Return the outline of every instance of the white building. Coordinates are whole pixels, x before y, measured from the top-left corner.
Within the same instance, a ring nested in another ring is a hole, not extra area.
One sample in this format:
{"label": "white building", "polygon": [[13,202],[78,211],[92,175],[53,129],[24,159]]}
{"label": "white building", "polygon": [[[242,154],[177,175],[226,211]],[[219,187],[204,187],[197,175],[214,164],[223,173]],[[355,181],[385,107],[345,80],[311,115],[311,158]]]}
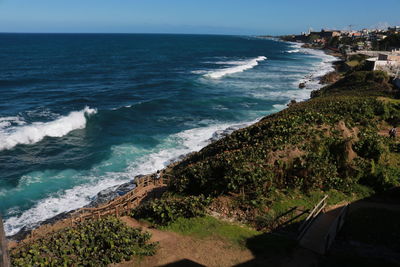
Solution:
{"label": "white building", "polygon": [[394,50],[391,52],[380,52],[377,57],[367,59],[368,62],[373,65],[373,70],[381,70],[386,72],[391,76],[395,76],[398,72],[400,69],[400,50]]}

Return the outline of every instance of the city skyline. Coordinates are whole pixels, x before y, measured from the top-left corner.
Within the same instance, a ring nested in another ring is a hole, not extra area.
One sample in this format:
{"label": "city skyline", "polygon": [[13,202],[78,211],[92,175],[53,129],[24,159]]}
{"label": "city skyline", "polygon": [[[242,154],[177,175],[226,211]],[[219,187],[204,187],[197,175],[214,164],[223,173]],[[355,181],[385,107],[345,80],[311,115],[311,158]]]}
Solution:
{"label": "city skyline", "polygon": [[222,34],[269,34],[273,35],[295,33],[306,30],[311,27],[315,29],[325,28],[346,29],[350,25],[355,29],[387,26],[400,24],[400,19],[397,14],[400,7],[398,0],[385,0],[379,5],[370,0],[355,0],[350,2],[343,0],[338,0],[333,4],[322,4],[318,1],[313,0],[303,1],[283,0],[278,2],[254,0],[248,1],[206,0],[199,2],[178,0],[164,1],[160,0],[146,1],[122,1],[90,0],[82,1],[74,0],[66,1],[36,0],[34,4],[28,0],[0,0],[0,32],[55,33],[169,33]]}

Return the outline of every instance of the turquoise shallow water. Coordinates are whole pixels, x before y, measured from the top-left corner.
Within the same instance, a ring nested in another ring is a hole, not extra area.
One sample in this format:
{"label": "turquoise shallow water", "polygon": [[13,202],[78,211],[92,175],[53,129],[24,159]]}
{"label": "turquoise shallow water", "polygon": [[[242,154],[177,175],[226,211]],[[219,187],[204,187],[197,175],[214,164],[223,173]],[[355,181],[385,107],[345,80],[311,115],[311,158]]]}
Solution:
{"label": "turquoise shallow water", "polygon": [[[332,57],[325,55],[320,51],[302,49],[298,45],[243,36],[178,35],[56,34],[0,34],[0,154],[0,211],[6,220],[5,226],[8,234],[16,233],[21,227],[32,225],[62,212],[71,210],[88,204],[99,191],[131,180],[134,176],[156,171],[183,154],[200,149],[209,143],[210,139],[228,127],[239,128],[269,114],[281,110],[291,99],[302,100],[307,99],[311,91],[319,87],[317,77],[331,70]],[[297,85],[308,76],[307,89],[299,89]]]}

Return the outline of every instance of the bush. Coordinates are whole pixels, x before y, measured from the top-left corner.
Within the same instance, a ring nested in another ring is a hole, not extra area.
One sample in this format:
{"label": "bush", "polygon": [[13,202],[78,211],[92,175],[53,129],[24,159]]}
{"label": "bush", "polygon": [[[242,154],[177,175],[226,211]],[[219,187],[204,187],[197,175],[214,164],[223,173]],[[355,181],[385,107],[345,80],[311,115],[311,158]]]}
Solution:
{"label": "bush", "polygon": [[382,138],[375,133],[377,132],[362,132],[364,133],[360,133],[360,140],[354,145],[354,149],[361,157],[378,161],[383,153],[385,152],[385,149],[382,143],[381,139]]}
{"label": "bush", "polygon": [[104,219],[90,221],[82,223],[75,227],[70,227],[46,237],[39,239],[32,243],[18,247],[11,252],[12,266],[106,266],[112,263],[117,263],[122,261],[131,259],[132,256],[141,256],[154,255],[156,250],[156,243],[147,243],[150,239],[151,235],[138,229],[128,227],[116,218],[109,217]]}
{"label": "bush", "polygon": [[368,72],[366,76],[366,80],[369,81],[373,81],[381,84],[383,83],[387,83],[389,81],[389,77],[387,73],[382,71],[371,71],[373,72]]}
{"label": "bush", "polygon": [[377,191],[384,191],[400,184],[400,168],[396,167],[379,164],[375,164],[372,160],[369,166],[361,180],[362,183],[371,187]]}
{"label": "bush", "polygon": [[210,199],[203,196],[191,196],[187,197],[171,197],[163,199],[158,199],[147,202],[139,207],[132,211],[131,216],[137,219],[146,219],[156,224],[161,225],[167,225],[179,218],[190,218],[200,216],[204,216],[206,212],[206,208],[210,203]]}

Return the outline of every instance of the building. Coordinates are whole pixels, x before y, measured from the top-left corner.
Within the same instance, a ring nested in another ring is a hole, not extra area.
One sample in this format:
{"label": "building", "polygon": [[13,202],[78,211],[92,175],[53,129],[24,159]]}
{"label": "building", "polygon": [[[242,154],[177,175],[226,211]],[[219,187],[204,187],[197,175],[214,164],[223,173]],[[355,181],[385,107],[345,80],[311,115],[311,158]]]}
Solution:
{"label": "building", "polygon": [[337,37],[341,36],[341,32],[336,30],[325,30],[323,29],[319,32],[310,32],[310,35],[316,35],[320,37],[321,38],[330,38]]}
{"label": "building", "polygon": [[400,26],[392,26],[394,27],[389,27],[388,30],[388,32],[396,34],[400,33]]}
{"label": "building", "polygon": [[400,68],[400,50],[394,50],[391,52],[379,52],[378,56],[373,58],[367,59],[368,64],[369,64],[371,69],[374,70],[381,70],[386,72],[391,76],[393,76],[398,75]]}

